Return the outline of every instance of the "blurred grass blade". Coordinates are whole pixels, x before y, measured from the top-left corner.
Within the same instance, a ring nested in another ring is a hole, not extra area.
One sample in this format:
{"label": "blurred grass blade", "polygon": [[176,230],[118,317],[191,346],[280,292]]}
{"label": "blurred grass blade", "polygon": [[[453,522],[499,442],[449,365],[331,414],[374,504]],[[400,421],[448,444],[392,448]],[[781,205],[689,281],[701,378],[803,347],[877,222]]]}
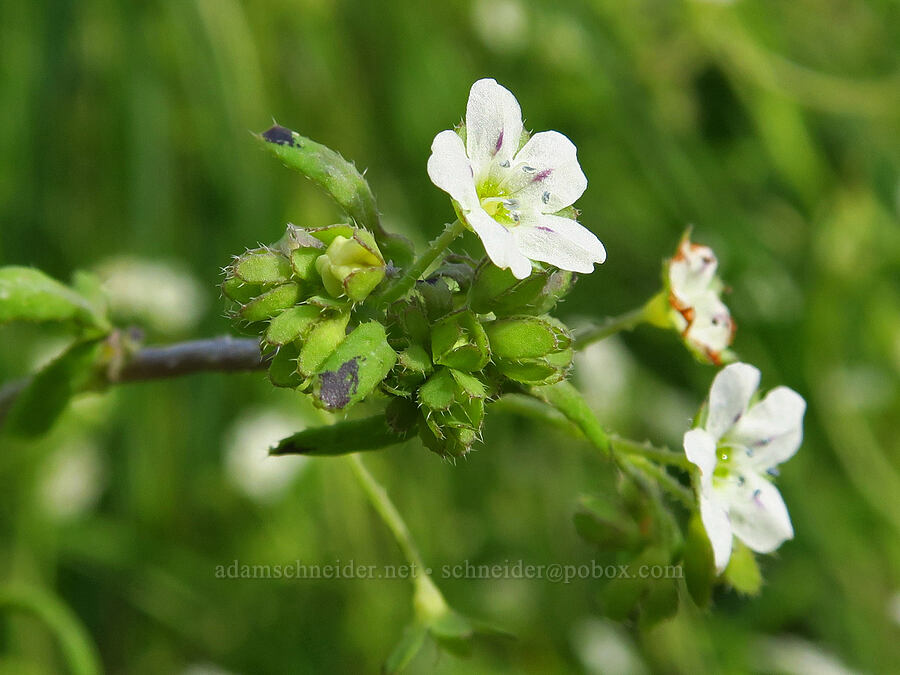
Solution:
{"label": "blurred grass blade", "polygon": [[41,435],[50,429],[65,409],[72,397],[97,385],[96,368],[102,354],[104,340],[97,339],[77,342],[38,373],[17,398],[10,411],[4,426],[5,431],[14,435],[30,437]]}
{"label": "blurred grass blade", "polygon": [[0,609],[14,609],[27,612],[39,618],[56,637],[69,670],[74,675],[100,675],[103,671],[98,652],[87,631],[75,614],[56,597],[40,589],[32,587],[7,585],[0,588]]}
{"label": "blurred grass blade", "polygon": [[411,438],[415,433],[415,426],[401,431],[396,431],[388,423],[384,414],[358,420],[341,422],[332,425],[303,430],[281,441],[269,451],[271,455],[299,454],[314,456],[332,456],[348,454],[359,451],[378,450]]}

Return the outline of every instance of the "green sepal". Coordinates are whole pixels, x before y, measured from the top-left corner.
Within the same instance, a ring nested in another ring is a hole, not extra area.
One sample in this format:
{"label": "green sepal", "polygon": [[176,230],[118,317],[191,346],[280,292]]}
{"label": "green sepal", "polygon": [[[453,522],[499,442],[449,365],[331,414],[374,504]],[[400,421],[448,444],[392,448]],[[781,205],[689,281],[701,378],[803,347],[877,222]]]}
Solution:
{"label": "green sepal", "polygon": [[476,271],[469,296],[471,308],[478,313],[491,313],[499,317],[517,314],[544,314],[552,310],[559,300],[567,294],[574,284],[575,276],[572,272],[551,268],[533,270],[532,274],[524,279],[518,279],[507,269],[498,268],[489,261],[485,259]]}
{"label": "green sepal", "polygon": [[699,514],[694,512],[688,524],[683,553],[683,566],[686,585],[689,594],[696,605],[701,608],[708,607],[711,597],[712,589],[716,579],[716,574],[713,550]]}
{"label": "green sepal", "polygon": [[363,451],[379,450],[404,441],[415,435],[415,425],[399,432],[389,425],[384,414],[356,420],[344,421],[329,425],[305,429],[281,441],[269,450],[270,455],[298,454],[312,456],[337,456]]}
{"label": "green sepal", "polygon": [[494,365],[504,376],[521,383],[536,385],[552,384],[565,378],[571,366],[574,354],[571,334],[565,325],[553,317],[519,315],[496,320],[485,324],[485,330],[489,339]]}
{"label": "green sepal", "polygon": [[238,277],[234,276],[228,276],[221,286],[223,294],[229,299],[242,305],[246,304],[263,293],[265,289],[260,284],[248,284]]}
{"label": "green sepal", "polygon": [[285,310],[270,321],[264,337],[266,343],[273,346],[281,346],[298,339],[309,331],[315,321],[321,318],[323,310],[318,307],[310,305],[296,305]]}
{"label": "green sepal", "polygon": [[316,404],[329,410],[343,410],[362,400],[370,394],[380,385],[396,362],[397,356],[388,343],[384,328],[380,323],[373,321],[358,326],[347,336],[322,365],[315,379],[313,393]]}
{"label": "green sepal", "polygon": [[398,302],[391,306],[389,313],[389,339],[395,348],[401,349],[411,345],[418,345],[428,350],[430,343],[430,323],[427,317],[425,308],[420,296],[413,294],[409,299]]}
{"label": "green sepal", "polygon": [[755,555],[747,546],[738,540],[736,540],[729,563],[723,573],[724,580],[740,594],[752,596],[758,595],[762,586],[763,580]]}
{"label": "green sepal", "polygon": [[268,376],[270,381],[274,386],[295,389],[302,386],[305,380],[298,370],[299,347],[294,343],[290,343],[279,348],[273,356],[268,369]]}
{"label": "green sepal", "polygon": [[317,374],[322,366],[346,337],[346,328],[349,322],[349,313],[342,313],[332,316],[328,316],[316,323],[306,335],[298,359],[298,370],[304,377],[312,377]]}
{"label": "green sepal", "polygon": [[301,288],[295,283],[286,283],[265,292],[241,307],[238,312],[238,317],[245,321],[252,322],[263,321],[272,318],[285,309],[297,303],[300,298]]}
{"label": "green sepal", "polygon": [[451,285],[457,286],[456,282],[440,277],[424,281],[418,281],[415,285],[416,292],[421,296],[429,321],[435,321],[448,314],[454,309]]}
{"label": "green sepal", "polygon": [[419,426],[420,436],[426,447],[442,456],[459,457],[465,455],[479,438],[484,418],[486,391],[485,385],[477,378],[467,373],[442,367],[418,390],[418,399],[423,421]]}
{"label": "green sepal", "polygon": [[434,324],[431,329],[431,350],[434,363],[458,370],[467,371],[477,371],[483,369],[490,359],[491,355],[487,334],[474,313],[468,310],[461,310],[445,317]]}
{"label": "green sepal", "polygon": [[248,251],[235,259],[231,271],[234,276],[249,284],[258,284],[264,286],[271,286],[285,283],[290,280],[292,272],[290,261],[282,253],[265,248]]}
{"label": "green sepal", "polygon": [[309,282],[318,282],[319,276],[316,267],[316,261],[324,252],[322,248],[308,247],[298,247],[291,252],[291,266],[294,273],[299,278]]}

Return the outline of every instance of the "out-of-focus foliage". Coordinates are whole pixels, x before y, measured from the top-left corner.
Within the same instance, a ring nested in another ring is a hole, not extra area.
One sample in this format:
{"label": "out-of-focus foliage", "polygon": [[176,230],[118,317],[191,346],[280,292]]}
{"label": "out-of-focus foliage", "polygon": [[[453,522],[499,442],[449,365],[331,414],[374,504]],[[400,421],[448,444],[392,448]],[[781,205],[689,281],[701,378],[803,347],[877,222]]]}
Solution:
{"label": "out-of-focus foliage", "polygon": [[[444,194],[432,187],[424,169],[432,136],[460,118],[470,83],[490,75],[516,93],[534,129],[558,129],[574,139],[589,183],[580,219],[606,243],[609,261],[580,282],[558,313],[569,322],[637,307],[659,288],[659,265],[689,223],[697,241],[714,246],[739,330],[734,349],[764,372],[764,387],[787,384],[809,400],[805,444],[778,481],[795,521],[796,539],[762,561],[766,584],[756,598],[718,592],[712,615],[683,608],[675,619],[644,632],[604,620],[604,581],[471,580],[442,578],[443,565],[515,562],[578,564],[603,557],[579,538],[571,521],[580,497],[612,482],[581,443],[536,422],[491,415],[481,450],[453,467],[412,441],[368,460],[406,516],[449,602],[467,613],[505,624],[519,640],[477,647],[471,662],[425,650],[412,662],[412,672],[500,672],[789,671],[788,660],[834,658],[861,670],[888,672],[900,666],[900,427],[900,101],[900,12],[893,0],[577,1],[474,0],[440,3],[319,0],[188,0],[181,2],[13,0],[0,6],[0,262],[36,266],[61,279],[120,255],[175,262],[209,293],[208,303],[186,297],[194,335],[226,332],[215,297],[220,267],[248,242],[275,241],[288,220],[304,227],[334,223],[338,212],[326,197],[266,156],[249,133],[280,122],[354,159],[372,184],[385,225],[423,244],[453,217]],[[371,672],[379,667],[411,618],[409,584],[402,580],[217,580],[217,564],[400,564],[395,545],[364,501],[344,463],[325,457],[258,473],[267,443],[320,419],[290,392],[274,391],[262,375],[210,376],[125,387],[78,401],[49,436],[36,443],[0,439],[0,579],[50,589],[81,617],[111,672]],[[593,347],[576,361],[576,380],[610,428],[676,446],[715,371],[697,364],[671,336],[649,328]],[[0,326],[0,379],[15,378],[64,349],[68,337],[50,326]],[[31,617],[3,619],[1,666],[47,672],[61,667],[50,636]],[[171,339],[164,314],[141,322],[150,340]]]}

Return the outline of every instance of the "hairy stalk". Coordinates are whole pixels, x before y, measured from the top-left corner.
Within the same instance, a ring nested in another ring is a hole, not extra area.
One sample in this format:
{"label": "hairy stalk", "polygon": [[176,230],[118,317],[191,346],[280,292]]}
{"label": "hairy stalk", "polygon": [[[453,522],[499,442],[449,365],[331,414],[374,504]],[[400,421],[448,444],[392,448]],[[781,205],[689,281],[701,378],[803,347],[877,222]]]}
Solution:
{"label": "hairy stalk", "polygon": [[690,470],[692,466],[683,453],[674,451],[667,448],[654,447],[648,442],[643,443],[613,435],[611,441],[613,450],[619,454],[642,457],[658,463],[677,467],[686,471]]}
{"label": "hairy stalk", "polygon": [[397,543],[413,572],[411,576],[415,589],[414,605],[417,616],[425,621],[445,615],[449,608],[442,594],[432,580],[415,543],[404,520],[384,489],[367,469],[358,454],[348,455],[346,460],[371,504],[386,525],[391,531]]}
{"label": "hairy stalk", "polygon": [[655,481],[663,489],[687,508],[692,510],[696,508],[696,503],[693,495],[691,491],[680,483],[663,468],[656,464],[641,457],[625,457],[624,460],[637,470],[643,473]]}
{"label": "hairy stalk", "polygon": [[566,380],[553,385],[529,388],[530,395],[546,403],[560,412],[581,431],[590,442],[606,456],[610,457],[612,453],[612,446],[611,439],[581,395],[575,387]]}
{"label": "hairy stalk", "polygon": [[358,454],[347,455],[347,461],[353,473],[373,507],[390,530],[408,562],[416,571],[416,577],[420,573],[424,574],[425,567],[420,554],[413,540],[405,522],[383,488],[366,468]]}
{"label": "hairy stalk", "polygon": [[431,242],[423,254],[404,272],[402,276],[385,289],[376,299],[377,303],[382,306],[387,305],[401,298],[414,287],[415,283],[427,270],[431,265],[465,229],[465,225],[461,220],[457,220],[447,225],[441,235]]}
{"label": "hairy stalk", "polygon": [[598,325],[590,327],[576,333],[575,340],[575,349],[580,350],[622,331],[631,331],[646,320],[646,306],[642,306],[618,316],[609,318]]}

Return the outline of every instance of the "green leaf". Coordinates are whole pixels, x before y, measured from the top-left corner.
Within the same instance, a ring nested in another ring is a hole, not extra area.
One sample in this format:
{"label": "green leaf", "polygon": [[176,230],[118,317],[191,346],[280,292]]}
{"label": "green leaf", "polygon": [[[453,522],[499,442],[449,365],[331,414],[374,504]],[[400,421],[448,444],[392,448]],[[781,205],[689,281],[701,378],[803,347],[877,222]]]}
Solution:
{"label": "green leaf", "polygon": [[297,454],[315,456],[336,456],[362,451],[379,450],[404,441],[412,437],[416,433],[415,425],[403,430],[396,430],[390,426],[385,415],[376,415],[364,419],[340,422],[333,425],[317,427],[303,430],[281,441],[269,451],[271,455]]}
{"label": "green leaf", "polygon": [[683,557],[685,580],[688,591],[695,604],[701,608],[705,608],[710,602],[712,590],[716,575],[713,551],[699,514],[695,512],[688,525]]}
{"label": "green leaf", "polygon": [[757,561],[752,551],[737,539],[730,560],[723,574],[724,579],[740,594],[754,596],[760,592],[763,580]]}
{"label": "green leaf", "polygon": [[17,320],[24,321],[69,321],[85,326],[108,330],[108,324],[88,299],[35,268],[11,266],[0,268],[0,323]]}
{"label": "green leaf", "polygon": [[415,622],[407,626],[399,642],[392,651],[382,668],[382,673],[387,675],[401,672],[412,660],[422,647],[428,632],[427,627],[421,623]]}
{"label": "green leaf", "polygon": [[345,409],[364,399],[378,387],[393,367],[397,358],[396,352],[388,344],[384,327],[379,322],[374,321],[358,325],[324,362],[316,376],[314,387],[314,395],[319,405],[330,410]]}
{"label": "green leaf", "polygon": [[330,195],[355,223],[372,230],[385,258],[401,268],[406,266],[414,259],[412,245],[403,237],[387,233],[381,226],[373,194],[366,180],[353,164],[331,149],[284,127],[275,125],[257,137],[268,150],[288,167],[298,171],[321,187]]}
{"label": "green leaf", "polygon": [[102,385],[102,381],[98,375],[97,368],[101,360],[104,340],[95,339],[76,343],[37,374],[17,398],[9,413],[4,428],[12,434],[29,437],[40,435],[49,430],[64,411],[70,399],[76,394]]}

